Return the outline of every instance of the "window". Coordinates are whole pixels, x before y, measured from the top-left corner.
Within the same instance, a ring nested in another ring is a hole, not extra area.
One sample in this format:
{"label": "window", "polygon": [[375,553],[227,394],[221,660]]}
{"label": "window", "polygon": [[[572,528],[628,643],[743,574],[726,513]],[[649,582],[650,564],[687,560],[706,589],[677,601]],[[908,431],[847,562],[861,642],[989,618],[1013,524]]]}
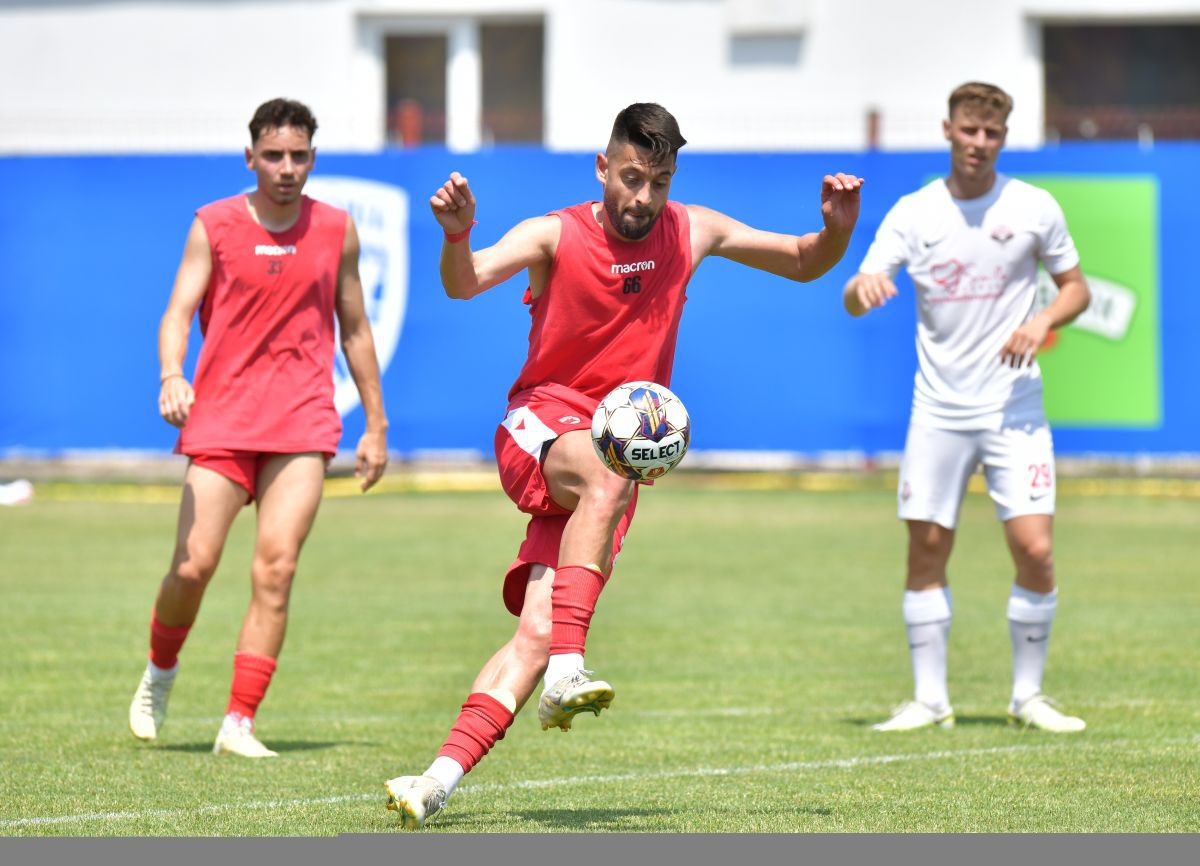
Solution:
{"label": "window", "polygon": [[736,67],[796,67],[800,65],[802,44],[800,34],[735,34],[730,37],[729,50],[730,63]]}
{"label": "window", "polygon": [[483,24],[480,42],[483,76],[482,105],[483,142],[488,143],[541,143],[543,139],[543,27],[540,22],[535,24]]}
{"label": "window", "polygon": [[[542,21],[478,21],[466,18],[393,24],[384,39],[386,71],[386,139],[390,146],[445,145],[457,150],[472,150],[495,143],[540,143],[544,136],[544,27]],[[395,32],[407,26],[413,28],[410,32]]]}
{"label": "window", "polygon": [[1200,138],[1200,24],[1172,24],[1168,25],[1045,25],[1043,30],[1046,106],[1047,139],[1165,139]]}
{"label": "window", "polygon": [[448,38],[444,35],[394,35],[387,37],[385,45],[387,77],[386,89],[387,111],[387,141],[390,146],[414,146],[422,144],[444,144],[446,140],[446,69],[448,54]]}

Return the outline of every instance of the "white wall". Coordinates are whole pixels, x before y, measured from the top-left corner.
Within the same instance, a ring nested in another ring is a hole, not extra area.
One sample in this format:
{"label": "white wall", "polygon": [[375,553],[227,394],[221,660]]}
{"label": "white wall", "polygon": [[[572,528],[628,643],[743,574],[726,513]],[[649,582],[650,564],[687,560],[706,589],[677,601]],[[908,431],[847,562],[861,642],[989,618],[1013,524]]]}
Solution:
{"label": "white wall", "polygon": [[349,86],[346,56],[355,36],[350,21],[330,4],[263,2],[158,2],[94,3],[50,1],[42,3],[2,3],[0,12],[0,151],[228,151],[248,138],[246,125],[258,103],[281,94],[309,97],[320,106],[319,119],[333,129],[349,127],[349,120],[333,96]]}
{"label": "white wall", "polygon": [[[693,150],[862,148],[868,109],[882,113],[882,144],[894,148],[938,147],[946,95],[967,79],[993,80],[1013,93],[1017,106],[1010,123],[1010,147],[1041,144],[1042,78],[1038,24],[1043,20],[1200,21],[1200,0],[907,0],[393,0],[191,0],[187,2],[76,0],[0,0],[0,152],[228,151],[244,142],[250,113],[263,100],[282,94],[309,102],[321,122],[318,144],[327,150],[374,150],[384,146],[383,36],[399,29],[448,32],[477,17],[544,17],[546,30],[546,142],[557,150],[595,150],[605,138],[614,113],[630,101],[660,101],[676,114]],[[781,31],[799,38],[798,62],[791,65],[733,65],[729,38]],[[470,111],[472,82],[452,82],[450,102]],[[451,145],[470,150],[478,141],[460,127]]]}

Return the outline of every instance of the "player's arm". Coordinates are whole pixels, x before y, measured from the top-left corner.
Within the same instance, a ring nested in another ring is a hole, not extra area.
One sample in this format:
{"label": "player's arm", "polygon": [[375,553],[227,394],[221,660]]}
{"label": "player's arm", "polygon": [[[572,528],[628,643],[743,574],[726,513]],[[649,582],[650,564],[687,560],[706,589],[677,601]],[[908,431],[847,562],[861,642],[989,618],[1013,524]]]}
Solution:
{"label": "player's arm", "polygon": [[361,480],[361,487],[364,492],[378,481],[387,465],[387,420],[383,400],[379,369],[373,337],[365,307],[362,285],[358,267],[360,244],[353,219],[348,216],[340,263],[335,306],[341,338],[341,346],[351,375],[357,388],[366,418],[366,428],[356,447],[356,474]]}
{"label": "player's arm", "polygon": [[510,278],[521,270],[537,264],[552,262],[561,227],[558,218],[542,216],[523,221],[508,232],[494,245],[479,251],[472,251],[468,234],[475,221],[476,203],[466,178],[455,171],[430,199],[431,210],[445,233],[440,260],[440,272],[446,295],[456,299],[469,299]]}
{"label": "player's arm", "polygon": [[160,364],[160,382],[159,409],[163,418],[176,427],[184,427],[195,398],[193,388],[184,375],[183,368],[192,319],[206,292],[212,272],[211,248],[203,223],[196,217],[191,226],[168,306],[160,322],[158,341]]}
{"label": "player's arm", "polygon": [[1051,331],[1070,323],[1086,310],[1090,303],[1091,295],[1080,265],[1063,272],[1051,275],[1059,290],[1057,295],[1051,303],[1013,332],[1001,349],[1001,362],[1013,367],[1029,366]]}
{"label": "player's arm", "polygon": [[754,229],[725,215],[702,207],[689,206],[689,216],[693,224],[694,262],[708,255],[715,255],[796,281],[807,282],[822,276],[839,261],[846,251],[859,211],[861,179],[841,173],[822,179],[821,208],[824,226],[820,231],[798,236],[779,234]]}
{"label": "player's arm", "polygon": [[894,282],[895,274],[908,263],[908,244],[907,237],[912,220],[906,202],[902,199],[888,211],[878,228],[859,270],[843,287],[843,306],[852,317],[859,317],[884,305],[899,293]]}

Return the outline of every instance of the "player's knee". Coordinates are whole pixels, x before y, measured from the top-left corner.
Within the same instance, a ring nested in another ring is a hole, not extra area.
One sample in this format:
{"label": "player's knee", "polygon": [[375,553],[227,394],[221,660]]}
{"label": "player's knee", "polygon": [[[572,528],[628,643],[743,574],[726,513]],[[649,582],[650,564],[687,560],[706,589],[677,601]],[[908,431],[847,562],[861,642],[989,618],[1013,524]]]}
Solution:
{"label": "player's knee", "polygon": [[540,660],[543,665],[548,654],[551,640],[552,622],[549,617],[533,616],[535,617],[523,617],[519,625],[515,642],[516,648],[523,660],[531,663]]}
{"label": "player's knee", "polygon": [[266,596],[282,596],[285,603],[297,566],[297,557],[285,554],[256,557],[252,568],[253,572],[252,576],[256,591]]}
{"label": "player's knee", "polygon": [[1019,558],[1028,564],[1029,568],[1037,571],[1052,574],[1053,568],[1053,559],[1052,544],[1049,538],[1038,537],[1031,539],[1022,540],[1019,546]]}
{"label": "player's knee", "polygon": [[633,483],[611,476],[589,486],[582,499],[586,501],[590,510],[614,522],[627,510],[633,494]]}
{"label": "player's knee", "polygon": [[219,560],[219,552],[208,549],[202,546],[191,546],[177,553],[170,576],[182,587],[202,591],[214,574]]}
{"label": "player's knee", "polygon": [[935,567],[943,563],[949,552],[945,534],[939,531],[940,527],[934,527],[927,532],[915,533],[910,536],[909,555],[910,561],[918,564],[922,567]]}

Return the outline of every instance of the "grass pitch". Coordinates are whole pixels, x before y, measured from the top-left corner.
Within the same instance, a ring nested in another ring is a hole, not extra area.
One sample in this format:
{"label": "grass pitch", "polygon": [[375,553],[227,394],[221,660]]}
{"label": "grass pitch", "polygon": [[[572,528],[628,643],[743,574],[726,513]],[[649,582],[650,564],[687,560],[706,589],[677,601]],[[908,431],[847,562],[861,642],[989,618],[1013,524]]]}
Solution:
{"label": "grass pitch", "polygon": [[[1199,503],[1193,499],[1060,495],[1055,554],[1061,587],[1046,690],[1090,723],[1086,733],[1065,738],[1006,726],[1010,655],[1004,612],[1012,570],[987,498],[968,496],[951,565],[955,604],[949,675],[959,728],[882,736],[868,729],[911,691],[911,678],[900,613],[904,535],[890,491],[700,490],[683,476],[646,492],[615,577],[600,602],[589,641],[588,663],[618,688],[614,707],[599,718],[579,718],[571,735],[539,731],[532,705],[462,787],[428,832],[949,832],[1200,832]],[[257,764],[209,754],[227,697],[233,647],[247,597],[253,514],[240,517],[187,647],[161,741],[145,747],[126,731],[126,708],[144,665],[150,607],[172,543],[176,506],[162,502],[102,502],[64,495],[0,513],[0,659],[0,835],[322,835],[395,832],[396,818],[383,809],[383,779],[424,769],[441,743],[479,666],[516,624],[499,600],[500,580],[525,522],[498,492],[410,492],[327,499],[300,562],[288,638],[271,691],[259,712],[259,734],[281,757]]]}

